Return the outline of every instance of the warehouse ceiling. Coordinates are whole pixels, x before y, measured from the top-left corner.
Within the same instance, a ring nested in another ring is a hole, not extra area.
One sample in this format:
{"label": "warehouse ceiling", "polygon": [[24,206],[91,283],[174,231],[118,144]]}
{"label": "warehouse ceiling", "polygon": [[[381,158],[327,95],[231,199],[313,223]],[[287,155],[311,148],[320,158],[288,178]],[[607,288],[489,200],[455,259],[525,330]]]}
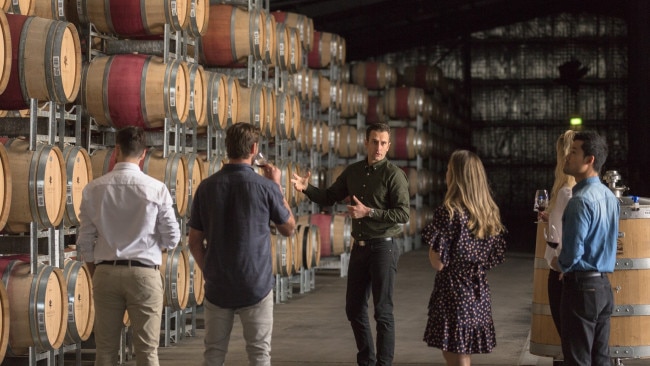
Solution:
{"label": "warehouse ceiling", "polygon": [[362,60],[388,53],[403,51],[417,47],[456,41],[464,36],[474,32],[554,14],[570,12],[586,12],[621,17],[625,17],[626,0],[613,1],[609,0],[270,0],[270,11],[278,10],[303,14],[313,19],[315,30],[334,33],[344,37],[347,45],[347,61]]}

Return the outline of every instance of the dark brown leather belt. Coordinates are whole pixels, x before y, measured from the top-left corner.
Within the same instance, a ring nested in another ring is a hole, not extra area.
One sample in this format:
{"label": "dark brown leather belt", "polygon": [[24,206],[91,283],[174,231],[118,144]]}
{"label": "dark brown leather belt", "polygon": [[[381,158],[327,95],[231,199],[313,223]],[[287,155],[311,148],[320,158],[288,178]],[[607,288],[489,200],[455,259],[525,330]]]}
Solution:
{"label": "dark brown leather belt", "polygon": [[365,240],[355,240],[355,243],[360,246],[363,247],[367,245],[378,244],[384,242],[391,241],[394,239],[391,237],[386,237],[384,238],[377,238]]}
{"label": "dark brown leather belt", "polygon": [[160,267],[157,265],[152,265],[146,264],[136,260],[114,260],[110,261],[102,261],[96,264],[99,265],[115,265],[124,266],[141,267],[154,269],[158,269]]}

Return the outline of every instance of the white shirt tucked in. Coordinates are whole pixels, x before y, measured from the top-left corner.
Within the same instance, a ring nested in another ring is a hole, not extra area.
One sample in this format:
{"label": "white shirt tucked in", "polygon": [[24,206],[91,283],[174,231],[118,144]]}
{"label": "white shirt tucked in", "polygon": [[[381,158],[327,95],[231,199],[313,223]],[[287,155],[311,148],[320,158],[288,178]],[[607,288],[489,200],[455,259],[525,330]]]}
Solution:
{"label": "white shirt tucked in", "polygon": [[84,188],[79,216],[80,224],[77,235],[77,248],[84,261],[96,263],[107,260],[136,260],[149,265],[160,265],[162,261],[162,249],[174,249],[180,239],[180,231],[173,207],[172,198],[165,184],[142,172],[137,164],[130,163],[118,163],[111,172],[92,181]]}

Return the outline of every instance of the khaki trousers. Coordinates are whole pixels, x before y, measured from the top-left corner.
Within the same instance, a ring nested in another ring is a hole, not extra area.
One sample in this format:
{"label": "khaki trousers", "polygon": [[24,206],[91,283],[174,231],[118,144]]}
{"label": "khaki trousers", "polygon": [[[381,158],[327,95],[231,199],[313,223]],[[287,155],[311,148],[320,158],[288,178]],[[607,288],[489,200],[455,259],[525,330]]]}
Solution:
{"label": "khaki trousers", "polygon": [[271,366],[271,343],[273,323],[273,290],[268,295],[258,303],[249,307],[234,309],[221,308],[205,300],[204,305],[204,318],[206,331],[204,341],[205,346],[204,359],[204,366],[220,366],[224,365],[235,315],[238,314],[242,324],[244,337],[250,366]]}
{"label": "khaki trousers", "polygon": [[95,312],[94,328],[96,347],[96,357],[95,366],[114,366],[118,364],[119,350],[125,310],[128,313],[132,328],[136,362],[138,366],[159,366],[157,350],[159,343],[164,294],[163,282],[159,270],[150,268],[113,265],[97,265],[93,278],[93,285]]}

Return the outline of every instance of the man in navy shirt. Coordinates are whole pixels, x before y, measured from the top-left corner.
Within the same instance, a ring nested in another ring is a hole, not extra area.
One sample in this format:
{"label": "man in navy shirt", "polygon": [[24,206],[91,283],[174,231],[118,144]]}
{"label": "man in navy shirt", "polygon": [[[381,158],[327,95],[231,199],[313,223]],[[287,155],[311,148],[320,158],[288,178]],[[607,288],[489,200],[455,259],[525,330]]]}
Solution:
{"label": "man in navy shirt", "polygon": [[562,333],[561,338],[565,366],[610,366],[609,346],[610,320],[614,305],[612,289],[606,273],[613,272],[615,265],[620,208],[618,200],[608,187],[600,182],[599,171],[606,160],[608,151],[605,139],[593,131],[584,131],[576,134],[564,167],[564,172],[575,177],[577,183],[573,188],[573,195],[567,205],[563,215],[562,249],[558,258],[551,263],[554,268],[564,273],[561,306]]}
{"label": "man in navy shirt", "polygon": [[237,123],[228,128],[225,141],[229,162],[219,171],[200,183],[192,205],[188,246],[205,277],[205,338],[204,365],[219,366],[224,364],[235,314],[240,316],[250,365],[261,366],[270,366],[271,339],[273,323],[273,295],[274,279],[272,268],[270,221],[274,222],[280,234],[288,236],[295,231],[295,219],[281,189],[281,171],[272,164],[264,165],[264,177],[253,170],[252,161],[259,148],[260,129],[248,123]]}

